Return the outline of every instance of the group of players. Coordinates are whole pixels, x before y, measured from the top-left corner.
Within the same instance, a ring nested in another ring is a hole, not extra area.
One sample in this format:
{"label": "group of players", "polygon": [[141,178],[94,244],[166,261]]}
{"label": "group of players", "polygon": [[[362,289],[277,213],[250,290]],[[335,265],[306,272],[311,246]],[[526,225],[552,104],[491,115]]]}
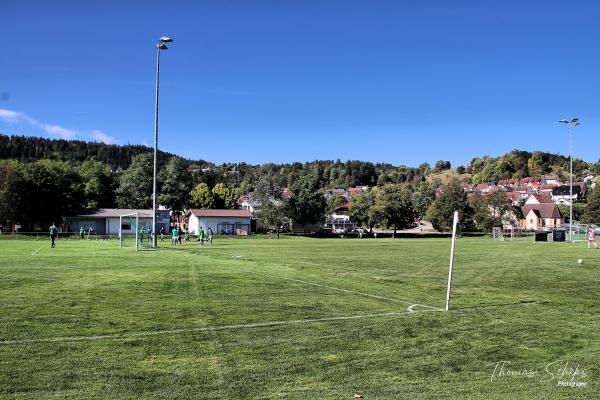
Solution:
{"label": "group of players", "polygon": [[[189,242],[190,240],[190,236],[189,232],[184,232],[178,227],[174,227],[171,232],[172,236],[172,240],[171,245],[177,245],[177,244],[181,245],[182,239],[181,240],[182,233],[186,234],[182,240]],[[212,246],[213,240],[213,233],[212,228],[209,227],[206,233],[201,226],[198,234],[197,239],[203,246],[205,241]]]}
{"label": "group of players", "polygon": [[[213,233],[212,228],[208,228],[206,233],[202,227],[200,228],[197,239],[203,246],[205,241],[212,246],[213,243]],[[174,227],[171,232],[172,241],[171,245],[181,245],[182,239],[181,240],[182,230],[178,227]],[[56,248],[56,240],[59,230],[54,222],[49,229],[49,233],[51,240],[51,248]],[[145,234],[150,242],[152,238],[152,233],[149,227],[146,232],[141,226],[138,237],[141,243],[143,242]],[[190,241],[190,237],[189,232],[186,232],[183,241]],[[84,238],[85,231],[83,227],[80,230],[80,236],[82,240]],[[161,228],[160,237],[162,242],[164,235],[164,228]],[[91,227],[88,233],[88,239],[91,231]]]}

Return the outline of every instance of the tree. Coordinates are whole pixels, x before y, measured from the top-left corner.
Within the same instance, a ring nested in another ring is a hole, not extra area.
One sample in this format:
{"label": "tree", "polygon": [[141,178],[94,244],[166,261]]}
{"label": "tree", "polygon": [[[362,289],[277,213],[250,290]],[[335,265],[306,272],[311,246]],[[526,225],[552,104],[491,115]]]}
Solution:
{"label": "tree", "polygon": [[287,202],[282,196],[283,189],[265,178],[262,178],[257,184],[252,198],[256,201],[255,215],[261,225],[270,230],[275,230],[278,238],[282,226],[289,222],[287,214]]}
{"label": "tree", "polygon": [[588,194],[587,199],[587,203],[582,218],[582,222],[587,223],[600,223],[600,187],[597,187]]}
{"label": "tree", "polygon": [[434,169],[435,172],[441,172],[447,170],[451,168],[451,164],[450,161],[439,160],[437,161],[436,161]]}
{"label": "tree", "polygon": [[115,177],[109,165],[99,161],[84,161],[81,165],[78,172],[82,180],[86,206],[92,208],[110,208],[114,207],[116,202],[115,191],[117,184]]}
{"label": "tree", "polygon": [[27,186],[26,179],[24,172],[25,165],[17,161],[11,160],[2,160],[0,163],[0,225],[2,226],[9,222],[13,223],[17,222],[21,222],[28,212],[25,208],[25,202],[23,189]]}
{"label": "tree", "polygon": [[293,187],[292,191],[294,195],[289,201],[289,208],[292,220],[300,225],[304,226],[304,232],[306,235],[306,225],[319,222],[323,219],[326,203],[323,194],[319,192],[320,186],[318,183],[318,177],[311,175],[303,175]]}
{"label": "tree", "polygon": [[394,231],[393,235],[395,236],[397,229],[403,229],[413,226],[416,216],[412,201],[412,193],[400,184],[388,184],[378,191],[375,200],[375,206],[376,212],[380,214],[383,222],[387,227],[393,227]]}
{"label": "tree", "polygon": [[376,194],[379,189],[373,188],[359,196],[355,197],[352,202],[349,209],[349,215],[350,219],[361,226],[366,227],[370,230],[377,224],[378,220],[377,220],[374,207],[375,203]]}
{"label": "tree", "polygon": [[29,228],[36,224],[45,225],[53,222],[60,223],[62,217],[77,211],[83,204],[84,196],[80,176],[76,173],[68,162],[49,160],[41,160],[31,164],[26,164],[24,171],[25,178],[22,187],[19,189],[22,201],[20,206],[23,211],[21,222]]}
{"label": "tree", "polygon": [[463,230],[471,230],[474,228],[473,217],[473,210],[468,201],[466,193],[457,182],[453,182],[444,187],[443,193],[431,205],[427,211],[427,219],[432,223],[433,227],[439,231],[447,231],[452,228],[453,216],[454,211],[459,211],[459,217]]}
{"label": "tree", "polygon": [[477,196],[472,199],[470,203],[474,213],[474,218],[477,228],[485,232],[490,232],[493,227],[502,226],[505,221],[511,217],[512,209],[512,203],[504,191],[498,190],[485,197]]}
{"label": "tree", "polygon": [[190,193],[189,189],[192,185],[192,178],[191,174],[188,170],[186,165],[179,157],[171,157],[165,166],[160,170],[158,179],[159,181],[159,203],[165,206],[175,212],[180,212],[184,210],[189,203],[190,199]]}
{"label": "tree", "polygon": [[416,213],[419,218],[424,218],[428,208],[432,204],[435,199],[435,190],[431,184],[427,181],[422,181],[416,188],[413,194],[413,205]]}
{"label": "tree", "polygon": [[[580,221],[585,222],[583,220],[586,207],[586,203],[574,203],[572,208],[573,214],[573,223]],[[568,205],[558,205],[561,215],[564,216],[565,222],[569,223],[570,217],[570,209]]]}
{"label": "tree", "polygon": [[119,179],[119,185],[116,191],[116,198],[117,206],[121,208],[142,209],[147,209],[152,207],[153,203],[153,153],[147,153],[138,155],[133,157],[130,167],[122,173]]}
{"label": "tree", "polygon": [[236,201],[237,199],[235,191],[230,189],[223,183],[219,183],[214,186],[212,191],[214,202],[214,208],[221,209],[232,209],[236,207]]}
{"label": "tree", "polygon": [[198,183],[190,193],[190,203],[192,207],[207,209],[213,208],[214,204],[214,198],[213,194],[206,183]]}
{"label": "tree", "polygon": [[332,195],[326,199],[326,213],[330,213],[334,211],[337,207],[341,206],[347,203],[347,200],[342,196],[335,194]]}

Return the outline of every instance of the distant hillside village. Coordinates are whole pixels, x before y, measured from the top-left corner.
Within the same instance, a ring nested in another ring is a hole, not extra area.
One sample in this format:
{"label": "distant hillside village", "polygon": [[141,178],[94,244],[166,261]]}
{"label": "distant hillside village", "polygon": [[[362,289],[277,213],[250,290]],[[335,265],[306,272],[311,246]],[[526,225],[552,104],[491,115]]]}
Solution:
{"label": "distant hillside village", "polygon": [[[498,157],[473,158],[469,164],[452,169],[449,161],[438,160],[433,167],[426,163],[412,167],[362,161],[323,160],[301,163],[251,165],[242,163],[216,165],[202,160],[187,160],[172,154],[160,153],[158,161],[158,200],[160,207],[157,231],[169,232],[174,226],[194,235],[201,228],[210,228],[216,234],[249,234],[255,232],[326,232],[338,234],[410,229],[417,232],[424,230],[449,231],[454,210],[460,211],[462,228],[467,231],[490,232],[494,226],[524,230],[546,230],[564,226],[572,206],[574,221],[585,223],[600,222],[600,190],[596,188],[600,171],[600,162],[590,163],[577,159],[573,160],[574,184],[569,188],[568,158],[555,154],[515,150]],[[106,145],[95,143],[0,135],[0,231],[44,231],[54,221],[63,232],[91,231],[103,235],[113,235],[120,230],[131,234],[133,227],[124,216],[137,214],[144,229],[149,230],[151,222],[153,159],[148,147]]]}
{"label": "distant hillside village", "polygon": [[[506,229],[519,229],[533,231],[563,227],[566,219],[559,206],[567,207],[584,200],[588,191],[596,186],[594,182],[596,175],[586,174],[577,182],[573,182],[572,192],[569,183],[562,183],[560,177],[553,175],[546,175],[534,177],[503,179],[497,182],[475,184],[463,183],[461,187],[469,199],[477,199],[485,202],[494,193],[501,193],[512,206],[502,219],[502,226]],[[367,185],[347,188],[321,189],[325,199],[329,199],[335,196],[343,198],[344,202],[331,210],[326,214],[322,229],[340,233],[365,228],[351,218],[350,213],[354,199],[365,194],[371,190]],[[240,208],[253,212],[261,207],[259,203],[251,194],[243,195],[237,200]],[[444,193],[444,185],[435,189],[435,198],[439,199]],[[292,198],[293,194],[287,187],[283,193],[286,198]],[[414,224],[418,226],[421,222],[417,216]]]}

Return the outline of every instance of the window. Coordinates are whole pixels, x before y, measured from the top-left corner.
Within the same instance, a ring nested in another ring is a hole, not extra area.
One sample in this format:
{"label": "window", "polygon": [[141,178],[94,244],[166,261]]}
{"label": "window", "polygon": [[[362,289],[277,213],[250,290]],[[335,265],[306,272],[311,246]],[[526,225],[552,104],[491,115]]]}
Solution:
{"label": "window", "polygon": [[131,224],[129,223],[123,223],[121,227],[122,230],[131,230]]}

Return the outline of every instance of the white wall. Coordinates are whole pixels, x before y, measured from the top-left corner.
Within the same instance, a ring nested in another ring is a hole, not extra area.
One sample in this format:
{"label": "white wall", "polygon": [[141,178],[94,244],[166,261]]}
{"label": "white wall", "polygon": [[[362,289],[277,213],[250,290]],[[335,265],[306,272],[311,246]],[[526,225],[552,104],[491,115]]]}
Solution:
{"label": "white wall", "polygon": [[[236,224],[245,224],[242,228],[248,230],[248,233],[250,233],[250,218],[244,217],[197,217],[192,214],[189,218],[188,225],[190,234],[198,234],[200,225],[207,233],[209,226],[212,230],[215,235],[221,234],[216,225],[227,223],[235,225]],[[235,233],[230,231],[231,234]]]}

